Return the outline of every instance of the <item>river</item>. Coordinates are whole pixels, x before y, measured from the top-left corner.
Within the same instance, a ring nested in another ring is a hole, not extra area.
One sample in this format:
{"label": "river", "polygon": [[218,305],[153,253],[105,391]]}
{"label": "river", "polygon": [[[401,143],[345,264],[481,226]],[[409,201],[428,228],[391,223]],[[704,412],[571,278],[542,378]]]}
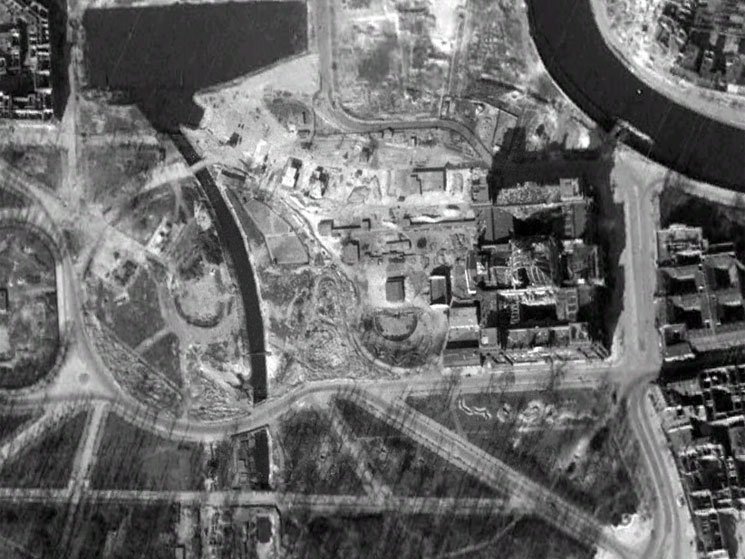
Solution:
{"label": "river", "polygon": [[620,61],[606,44],[594,18],[589,0],[528,0],[531,32],[543,62],[557,84],[579,108],[609,132],[620,118],[654,140],[652,146],[633,135],[624,141],[646,156],[689,177],[734,190],[745,191],[745,130],[716,121],[678,104],[644,84]]}

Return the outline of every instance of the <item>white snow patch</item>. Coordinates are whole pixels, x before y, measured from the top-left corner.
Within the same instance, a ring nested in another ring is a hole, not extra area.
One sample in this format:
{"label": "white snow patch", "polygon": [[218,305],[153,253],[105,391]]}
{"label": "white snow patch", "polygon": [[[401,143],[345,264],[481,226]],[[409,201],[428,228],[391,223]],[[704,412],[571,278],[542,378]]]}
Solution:
{"label": "white snow patch", "polygon": [[[647,518],[643,518],[637,513],[630,515],[625,515],[621,524],[617,526],[606,527],[606,531],[620,543],[625,546],[631,549],[635,549],[641,552],[651,536],[652,524],[651,519]],[[599,548],[594,559],[617,559],[616,554]]]}

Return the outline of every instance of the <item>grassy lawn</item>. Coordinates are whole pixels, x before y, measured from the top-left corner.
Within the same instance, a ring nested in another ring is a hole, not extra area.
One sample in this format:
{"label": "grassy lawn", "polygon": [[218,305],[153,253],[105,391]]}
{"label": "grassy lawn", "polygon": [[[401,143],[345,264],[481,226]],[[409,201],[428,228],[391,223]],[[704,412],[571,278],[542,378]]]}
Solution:
{"label": "grassy lawn", "polygon": [[284,457],[284,468],[282,486],[284,490],[303,493],[352,494],[359,495],[365,493],[362,484],[355,474],[354,460],[344,449],[341,441],[332,428],[330,420],[324,413],[314,410],[304,410],[286,417],[279,427],[279,444]]}
{"label": "grassy lawn", "polygon": [[91,486],[98,489],[182,490],[201,490],[202,486],[205,459],[202,445],[165,439],[132,425],[111,412],[107,418],[98,458],[91,479]]}
{"label": "grassy lawn", "polygon": [[0,416],[0,443],[4,442],[20,428],[24,424],[31,421],[36,415],[30,413],[20,414],[9,414]]}
{"label": "grassy lawn", "polygon": [[11,504],[6,503],[0,506],[0,556],[11,558],[39,557],[48,558],[57,557],[59,541],[64,527],[67,505],[50,505],[17,503]]}
{"label": "grassy lawn", "polygon": [[358,516],[322,516],[308,517],[300,512],[282,518],[284,557],[301,559],[345,559],[351,557],[369,559],[382,559],[386,558],[409,559],[457,557],[466,557],[470,559],[592,559],[594,551],[583,547],[537,520],[512,518],[508,516],[454,516],[446,513],[435,515],[401,515],[393,513]]}
{"label": "grassy lawn", "polygon": [[494,497],[498,493],[474,477],[403,435],[400,431],[381,421],[347,400],[339,399],[337,405],[342,415],[366,449],[371,468],[398,495],[442,497]]}
{"label": "grassy lawn", "polygon": [[453,398],[446,394],[408,399],[408,404],[451,429],[459,432],[471,442],[538,482],[551,487],[559,494],[590,512],[603,522],[618,523],[624,513],[633,513],[638,509],[639,501],[632,480],[636,472],[629,473],[627,466],[635,470],[635,444],[621,413],[613,409],[606,395],[595,391],[577,390],[538,392],[510,392],[469,395]]}
{"label": "grassy lawn", "polygon": [[30,446],[24,449],[12,460],[0,469],[0,485],[7,487],[28,487],[61,488],[66,486],[70,479],[75,454],[77,449],[84,429],[87,416],[87,412],[79,412],[71,417],[67,418],[47,431],[43,436]]}

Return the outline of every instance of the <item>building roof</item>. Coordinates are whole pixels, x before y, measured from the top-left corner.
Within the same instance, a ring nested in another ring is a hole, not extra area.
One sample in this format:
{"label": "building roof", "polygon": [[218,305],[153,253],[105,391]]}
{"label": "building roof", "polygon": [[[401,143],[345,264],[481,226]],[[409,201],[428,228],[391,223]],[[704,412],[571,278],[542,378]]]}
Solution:
{"label": "building roof", "polygon": [[450,329],[478,329],[479,325],[477,311],[475,304],[469,306],[465,306],[453,307],[450,309],[449,324]]}
{"label": "building roof", "polygon": [[397,277],[391,277],[386,280],[386,299],[390,302],[400,302],[405,300],[404,277],[399,276]]}
{"label": "building roof", "polygon": [[481,360],[478,345],[474,347],[456,347],[446,348],[443,354],[443,362],[446,367],[473,366],[477,366],[481,364]]}
{"label": "building roof", "polygon": [[359,260],[360,253],[359,249],[359,245],[357,241],[350,241],[343,245],[342,252],[342,261],[347,264],[356,264]]}
{"label": "building roof", "polygon": [[410,190],[417,189],[421,193],[435,191],[444,191],[447,185],[446,170],[443,166],[442,168],[422,168],[414,169],[410,176],[410,180],[413,186]]}
{"label": "building roof", "polygon": [[694,227],[678,224],[674,224],[666,229],[657,230],[657,252],[658,262],[663,264],[674,260],[676,256],[680,255],[689,256],[702,253],[706,248],[706,242],[703,236],[703,231],[701,227]]}
{"label": "building roof", "polygon": [[447,291],[447,278],[444,276],[432,276],[430,279],[430,304],[448,304]]}
{"label": "building roof", "polygon": [[475,208],[477,227],[482,234],[483,241],[487,243],[495,243],[506,240],[512,237],[514,232],[514,217],[509,213],[496,207],[490,206],[476,206]]}
{"label": "building roof", "polygon": [[587,224],[587,203],[584,199],[569,204],[562,207],[564,218],[564,237],[571,239],[582,237],[585,233]]}

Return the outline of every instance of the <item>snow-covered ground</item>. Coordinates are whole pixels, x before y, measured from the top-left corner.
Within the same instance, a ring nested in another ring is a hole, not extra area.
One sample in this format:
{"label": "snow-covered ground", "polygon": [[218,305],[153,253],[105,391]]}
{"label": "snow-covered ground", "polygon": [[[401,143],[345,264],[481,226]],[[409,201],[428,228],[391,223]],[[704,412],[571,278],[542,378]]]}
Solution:
{"label": "snow-covered ground", "polygon": [[[620,525],[608,528],[609,532],[622,544],[632,549],[636,549],[641,553],[646,545],[651,535],[652,526],[652,522],[650,518],[643,518],[638,512],[627,517]],[[595,559],[617,559],[613,553],[601,549],[595,554]]]}

